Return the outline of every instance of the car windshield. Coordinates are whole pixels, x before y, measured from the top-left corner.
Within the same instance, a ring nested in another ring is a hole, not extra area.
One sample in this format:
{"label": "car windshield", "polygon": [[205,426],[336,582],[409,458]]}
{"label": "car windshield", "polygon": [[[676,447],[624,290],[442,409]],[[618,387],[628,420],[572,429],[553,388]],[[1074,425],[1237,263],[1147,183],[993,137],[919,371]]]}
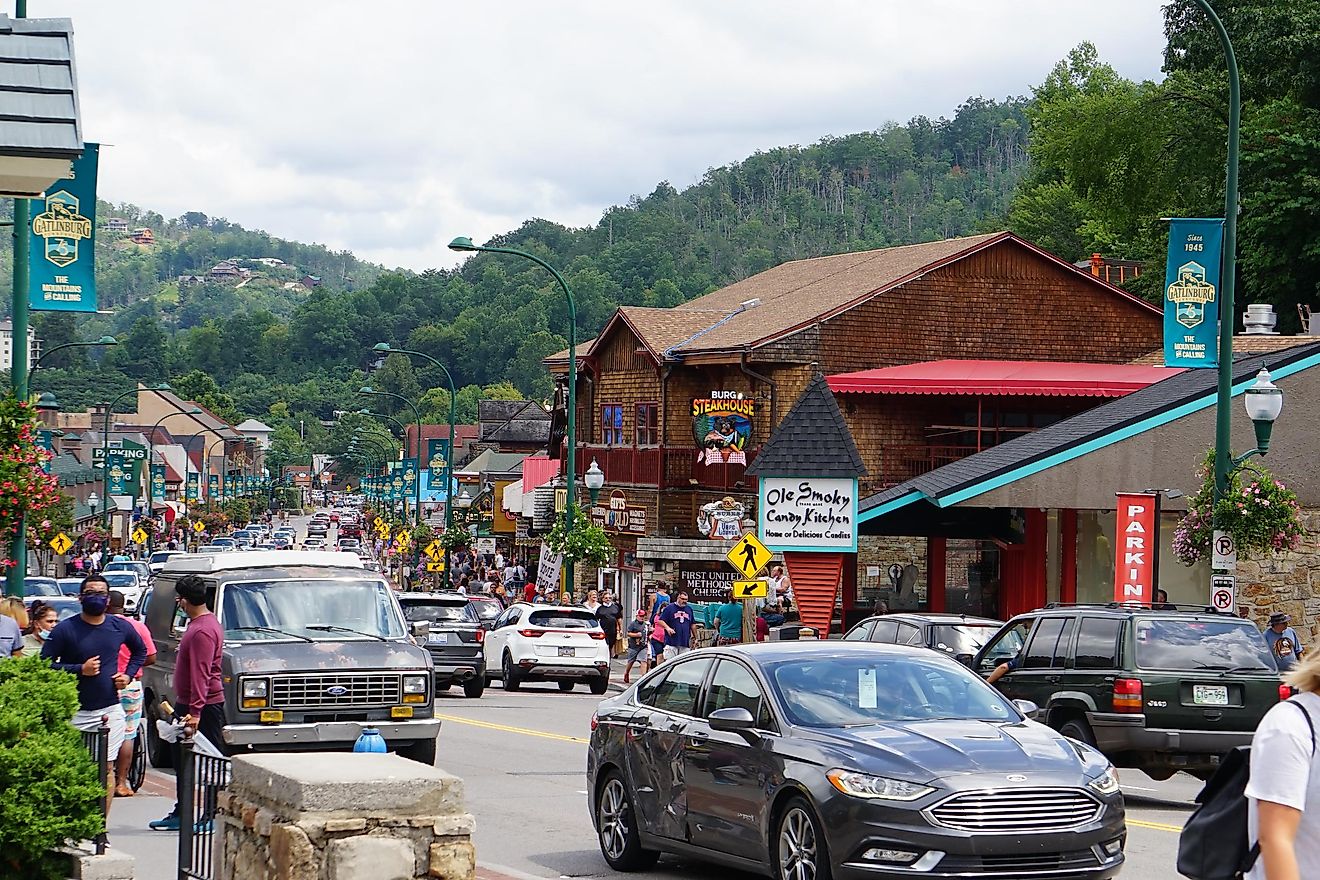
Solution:
{"label": "car windshield", "polygon": [[302,579],[229,583],[223,590],[221,620],[229,640],[267,640],[283,638],[278,632],[244,629],[248,627],[265,627],[303,638],[340,641],[361,638],[341,631],[327,632],[309,627],[331,625],[385,638],[404,638],[404,626],[388,586],[382,580],[345,577],[330,579]]}
{"label": "car windshield", "polygon": [[556,610],[532,611],[528,622],[534,626],[559,629],[576,629],[599,628],[600,624],[597,618],[588,611]]}
{"label": "car windshield", "polygon": [[172,551],[170,552],[155,552],[150,558],[150,562],[153,564],[164,564],[171,556],[178,555],[178,553]]}
{"label": "car windshield", "polygon": [[111,588],[127,587],[136,588],[140,585],[136,573],[125,571],[106,571],[102,575]]}
{"label": "car windshield", "polygon": [[1262,635],[1250,622],[1237,619],[1215,620],[1154,617],[1137,617],[1135,623],[1137,667],[1144,669],[1171,670],[1213,669],[1274,672],[1275,668]]}
{"label": "car windshield", "polygon": [[67,596],[78,596],[81,591],[82,578],[59,578],[58,585],[63,594]]}
{"label": "car windshield", "polygon": [[24,596],[58,596],[63,595],[57,583],[54,579],[48,578],[27,578],[24,582]]}
{"label": "car windshield", "polygon": [[932,653],[924,657],[886,653],[878,655],[868,651],[852,656],[813,656],[780,661],[769,666],[769,677],[794,724],[807,727],[832,728],[941,719],[965,719],[993,722],[1018,721],[1022,716],[1007,700],[968,669]]}
{"label": "car windshield", "polygon": [[403,605],[404,616],[410,621],[449,622],[470,622],[466,603],[438,602],[416,603],[410,602]]}
{"label": "car windshield", "polygon": [[997,625],[959,624],[931,626],[932,646],[953,655],[966,654],[976,654],[999,629]]}

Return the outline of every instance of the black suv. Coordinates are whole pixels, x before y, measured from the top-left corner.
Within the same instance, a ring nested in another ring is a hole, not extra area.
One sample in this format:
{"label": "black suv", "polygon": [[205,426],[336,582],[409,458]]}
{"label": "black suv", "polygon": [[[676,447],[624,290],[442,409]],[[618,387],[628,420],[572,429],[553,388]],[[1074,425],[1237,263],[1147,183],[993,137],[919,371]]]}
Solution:
{"label": "black suv", "polygon": [[428,622],[430,627],[425,646],[433,657],[436,693],[445,692],[452,684],[461,684],[466,697],[479,698],[484,692],[486,681],[483,647],[485,632],[477,613],[470,605],[469,598],[461,593],[398,593],[398,600],[409,623]]}
{"label": "black suv", "polygon": [[1005,661],[1016,660],[1016,666],[996,683],[1009,698],[1029,700],[1041,708],[1039,719],[1069,737],[1098,747],[1116,766],[1139,768],[1155,779],[1165,779],[1182,769],[1204,779],[1212,774],[1222,754],[1236,746],[1250,744],[1256,727],[1269,708],[1288,695],[1261,635],[1251,622],[1206,608],[1163,610],[1142,606],[1112,604],[1103,606],[1051,606],[1018,616],[1008,622],[970,661],[973,669],[985,677]]}

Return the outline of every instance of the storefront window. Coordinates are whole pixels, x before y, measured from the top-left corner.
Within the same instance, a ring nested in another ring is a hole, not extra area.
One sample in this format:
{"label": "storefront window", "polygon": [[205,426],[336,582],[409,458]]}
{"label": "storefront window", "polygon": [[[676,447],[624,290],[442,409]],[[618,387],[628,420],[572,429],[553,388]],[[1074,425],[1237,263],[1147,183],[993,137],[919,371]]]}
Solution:
{"label": "storefront window", "polygon": [[[1114,601],[1114,535],[1116,520],[1115,511],[1084,511],[1078,511],[1077,601],[1081,603],[1106,603]],[[1208,603],[1210,573],[1209,564],[1205,560],[1189,567],[1180,563],[1172,551],[1172,540],[1181,514],[1169,512],[1161,514],[1160,535],[1159,587],[1167,591],[1171,603],[1204,605]]]}
{"label": "storefront window", "polygon": [[951,539],[947,541],[946,566],[945,611],[949,612],[994,618],[999,616],[1000,580],[1000,551],[993,542],[972,540]]}

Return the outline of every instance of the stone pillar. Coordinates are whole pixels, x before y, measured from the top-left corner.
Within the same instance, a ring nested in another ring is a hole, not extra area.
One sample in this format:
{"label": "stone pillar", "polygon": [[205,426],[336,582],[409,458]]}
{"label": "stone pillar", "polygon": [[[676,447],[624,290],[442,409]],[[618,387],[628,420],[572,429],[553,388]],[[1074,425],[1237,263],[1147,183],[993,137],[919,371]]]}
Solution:
{"label": "stone pillar", "polygon": [[474,880],[475,854],[471,839],[474,818],[464,810],[462,780],[443,771],[392,754],[298,753],[234,757],[232,782],[219,797],[217,875],[221,880],[416,880],[420,878]]}

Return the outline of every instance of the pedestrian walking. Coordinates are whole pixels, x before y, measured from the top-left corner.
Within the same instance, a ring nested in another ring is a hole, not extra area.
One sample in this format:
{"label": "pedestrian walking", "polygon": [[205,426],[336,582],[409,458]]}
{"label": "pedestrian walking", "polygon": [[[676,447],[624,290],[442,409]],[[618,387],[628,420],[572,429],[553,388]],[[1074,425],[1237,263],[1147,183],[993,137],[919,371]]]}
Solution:
{"label": "pedestrian walking", "polygon": [[590,590],[579,604],[583,605],[589,612],[595,614],[601,604],[596,590]]}
{"label": "pedestrian walking", "polygon": [[620,621],[623,614],[623,609],[614,599],[611,592],[607,591],[602,594],[601,601],[594,612],[602,627],[609,650],[609,654],[612,659],[618,655],[618,640]]}
{"label": "pedestrian walking", "polygon": [[715,612],[714,621],[716,629],[716,645],[739,644],[742,640],[743,602],[733,600],[732,592],[727,592],[724,597],[724,602],[718,606]]}
{"label": "pedestrian walking", "polygon": [[[194,574],[179,579],[175,586],[176,602],[189,620],[177,647],[174,685],[177,701],[175,717],[181,719],[188,736],[199,732],[218,748],[223,748],[224,702],[222,671],[223,630],[206,603],[206,584]],[[148,824],[154,830],[176,831],[180,828],[179,803],[183,796],[180,773],[176,778],[177,800],[170,814]],[[182,749],[177,743],[174,747],[176,769],[182,765]],[[204,822],[208,822],[211,809],[208,798]]]}
{"label": "pedestrian walking", "polygon": [[630,676],[634,663],[641,663],[643,673],[648,670],[650,666],[648,653],[649,649],[648,645],[651,628],[647,618],[648,613],[646,609],[638,609],[635,615],[635,619],[628,624],[627,631],[627,644],[626,663],[622,680],[625,685],[630,683]]}
{"label": "pedestrian walking", "polygon": [[1306,880],[1320,876],[1320,752],[1317,748],[1315,731],[1320,725],[1320,654],[1301,661],[1283,676],[1285,682],[1300,691],[1297,695],[1270,708],[1254,734],[1250,757],[1250,778],[1245,792],[1248,800],[1248,843],[1260,846],[1260,856],[1245,876],[1247,880]]}
{"label": "pedestrian walking", "polygon": [[[41,656],[55,667],[77,675],[79,707],[72,720],[73,726],[84,732],[97,731],[104,720],[109,727],[107,758],[109,767],[115,766],[124,738],[125,718],[119,694],[139,673],[146,660],[147,649],[138,632],[124,619],[107,614],[110,596],[108,583],[99,575],[89,575],[82,583],[80,591],[81,613],[59,623],[44,643]],[[119,664],[120,652],[126,645],[129,650],[129,659],[121,673]],[[112,781],[107,777],[107,816],[113,795]]]}
{"label": "pedestrian walking", "polygon": [[1263,634],[1266,642],[1280,672],[1286,672],[1292,669],[1302,657],[1304,652],[1297,633],[1290,625],[1290,616],[1285,613],[1275,613],[1270,616],[1267,628]]}
{"label": "pedestrian walking", "polygon": [[[134,793],[128,782],[135,744],[143,714],[143,690],[140,669],[119,692],[120,704],[124,712],[124,744],[114,765],[116,781],[114,791],[115,797],[131,797]],[[111,590],[107,613],[127,622],[136,631],[146,647],[146,656],[143,667],[153,665],[156,661],[157,651],[148,628],[140,621],[125,616],[125,595],[117,590]],[[127,677],[127,667],[132,655],[126,644],[119,650],[117,673]]]}
{"label": "pedestrian walking", "polygon": [[664,660],[673,660],[691,650],[691,636],[693,620],[692,609],[687,606],[688,594],[681,589],[675,596],[675,602],[666,605],[659,615],[660,622],[665,632]]}

